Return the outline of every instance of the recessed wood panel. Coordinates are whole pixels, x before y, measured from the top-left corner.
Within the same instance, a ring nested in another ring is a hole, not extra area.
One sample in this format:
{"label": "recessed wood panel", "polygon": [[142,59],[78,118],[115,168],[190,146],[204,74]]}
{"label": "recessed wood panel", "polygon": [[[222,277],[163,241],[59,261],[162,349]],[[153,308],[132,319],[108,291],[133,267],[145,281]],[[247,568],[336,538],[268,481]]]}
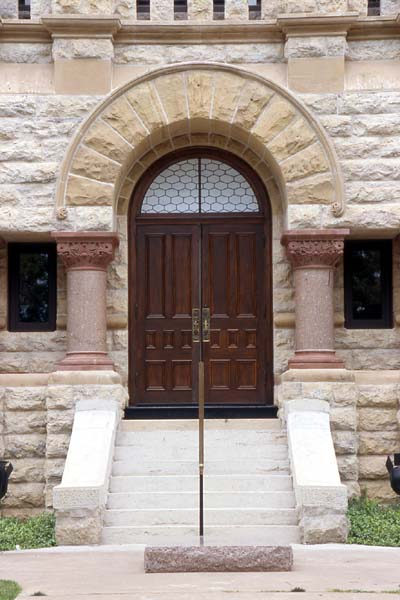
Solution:
{"label": "recessed wood panel", "polygon": [[146,391],[155,391],[166,390],[166,361],[164,360],[154,361],[156,360],[149,360],[145,362],[146,386]]}
{"label": "recessed wood panel", "polygon": [[172,391],[188,391],[192,389],[192,361],[189,360],[185,361],[172,360]]}
{"label": "recessed wood panel", "polygon": [[210,302],[211,316],[228,316],[229,314],[232,279],[230,255],[230,238],[229,233],[210,233],[208,237],[209,260],[207,277],[209,290]]}
{"label": "recessed wood panel", "polygon": [[173,308],[172,312],[175,317],[182,317],[191,318],[191,313],[193,305],[192,292],[192,239],[191,235],[172,235],[172,255],[171,259],[173,264],[172,287],[173,295]]}
{"label": "recessed wood panel", "polygon": [[211,359],[209,362],[209,380],[210,390],[229,390],[231,386],[230,365],[231,361],[228,359],[219,360],[217,359]]}
{"label": "recessed wood panel", "polygon": [[252,360],[239,359],[235,361],[235,370],[236,388],[240,390],[256,390],[257,386],[257,360]]}
{"label": "recessed wood panel", "polygon": [[[165,316],[165,287],[163,283],[165,280],[165,246],[166,236],[162,234],[150,235],[146,236],[145,256],[147,277],[146,293],[146,316],[149,318],[159,318]],[[156,287],[154,281],[160,282]]]}
{"label": "recessed wood panel", "polygon": [[237,278],[236,293],[235,314],[239,317],[256,316],[257,308],[256,278],[257,274],[256,247],[256,234],[252,232],[236,233],[235,240],[235,253]]}

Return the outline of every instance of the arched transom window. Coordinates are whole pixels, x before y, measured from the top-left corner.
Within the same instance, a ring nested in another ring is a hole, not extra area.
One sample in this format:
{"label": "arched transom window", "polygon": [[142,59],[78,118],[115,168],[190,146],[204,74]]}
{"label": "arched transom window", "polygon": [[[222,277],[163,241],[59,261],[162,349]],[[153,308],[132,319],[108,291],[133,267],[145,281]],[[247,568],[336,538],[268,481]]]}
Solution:
{"label": "arched transom window", "polygon": [[142,214],[156,213],[161,214],[186,213],[190,214],[209,213],[236,213],[240,212],[260,213],[260,208],[254,191],[248,180],[237,170],[227,163],[212,158],[198,157],[178,161],[170,165],[157,175],[145,193],[141,209]]}

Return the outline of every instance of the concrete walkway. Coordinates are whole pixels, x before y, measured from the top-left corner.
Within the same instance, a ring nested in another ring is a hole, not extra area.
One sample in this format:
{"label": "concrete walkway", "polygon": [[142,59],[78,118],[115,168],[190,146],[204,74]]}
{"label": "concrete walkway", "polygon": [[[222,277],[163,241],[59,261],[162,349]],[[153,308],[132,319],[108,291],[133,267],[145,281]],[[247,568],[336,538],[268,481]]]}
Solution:
{"label": "concrete walkway", "polygon": [[[371,548],[359,546],[328,545],[324,546],[299,546],[294,547],[294,571],[290,573],[198,574],[167,574],[147,575],[143,569],[143,556],[144,546],[81,548],[59,548],[48,550],[0,553],[0,579],[10,579],[18,581],[24,590],[21,597],[30,597],[39,591],[46,595],[48,600],[247,600],[292,600],[296,599],[377,600],[400,599],[400,548]],[[295,587],[302,588],[304,592],[293,592]]]}

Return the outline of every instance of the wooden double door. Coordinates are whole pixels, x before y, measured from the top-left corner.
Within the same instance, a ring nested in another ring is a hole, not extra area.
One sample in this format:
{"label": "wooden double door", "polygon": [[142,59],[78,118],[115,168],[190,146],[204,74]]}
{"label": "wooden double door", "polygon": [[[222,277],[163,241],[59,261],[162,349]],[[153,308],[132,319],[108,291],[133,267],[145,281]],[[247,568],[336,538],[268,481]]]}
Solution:
{"label": "wooden double door", "polygon": [[272,377],[270,313],[269,252],[262,219],[236,220],[229,222],[199,218],[198,222],[179,220],[175,223],[161,222],[156,224],[138,223],[136,227],[135,262],[135,300],[131,315],[131,405],[139,407],[162,406],[190,406],[198,403],[198,363],[203,359],[205,367],[205,405],[222,406],[258,406],[272,403]]}

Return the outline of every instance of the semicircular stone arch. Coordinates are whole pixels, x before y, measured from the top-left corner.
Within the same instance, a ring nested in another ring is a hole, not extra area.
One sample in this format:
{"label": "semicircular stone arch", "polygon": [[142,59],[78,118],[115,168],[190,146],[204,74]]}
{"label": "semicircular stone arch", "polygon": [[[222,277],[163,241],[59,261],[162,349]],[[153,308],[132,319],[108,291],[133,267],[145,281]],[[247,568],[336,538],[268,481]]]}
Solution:
{"label": "semicircular stone arch", "polygon": [[106,98],[81,126],[71,143],[63,163],[57,186],[57,216],[64,219],[67,207],[110,207],[110,228],[114,228],[116,214],[124,213],[133,188],[145,169],[160,156],[177,148],[193,145],[206,145],[226,148],[244,158],[266,180],[273,178],[279,189],[283,208],[295,204],[331,205],[334,215],[342,215],[344,208],[343,185],[336,153],[326,133],[309,111],[287,91],[273,83],[239,68],[216,64],[181,64],[152,72],[125,85]]}

